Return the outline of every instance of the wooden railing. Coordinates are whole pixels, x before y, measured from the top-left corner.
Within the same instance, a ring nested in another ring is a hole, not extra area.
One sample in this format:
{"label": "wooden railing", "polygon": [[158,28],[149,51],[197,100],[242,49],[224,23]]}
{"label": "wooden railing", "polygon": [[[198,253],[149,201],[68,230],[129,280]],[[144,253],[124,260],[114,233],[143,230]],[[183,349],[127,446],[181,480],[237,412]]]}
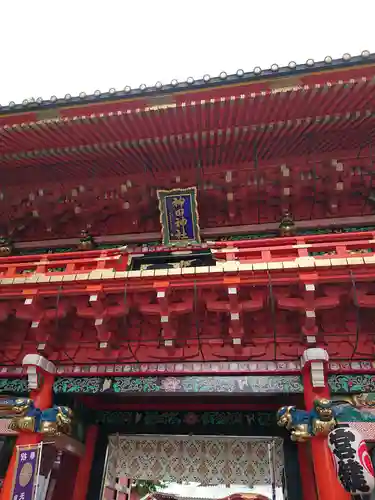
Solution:
{"label": "wooden railing", "polygon": [[97,251],[73,252],[54,254],[48,254],[15,256],[0,258],[0,277],[13,277],[21,275],[27,275],[35,273],[52,274],[68,274],[84,272],[90,272],[94,270],[101,270],[110,269],[116,271],[126,270],[128,259],[128,254],[123,254],[118,250],[109,249],[104,251]]}
{"label": "wooden railing", "polygon": [[[243,263],[274,263],[294,260],[300,258],[314,257],[317,261],[328,258],[359,258],[375,254],[375,233],[363,232],[361,233],[348,233],[290,237],[230,242],[210,242],[183,249],[185,250],[205,248],[211,249],[217,261],[237,261]],[[76,274],[102,270],[125,271],[128,265],[129,256],[148,254],[163,251],[173,252],[182,250],[182,248],[161,247],[140,247],[131,252],[117,249],[98,250],[52,254],[13,256],[0,258],[0,278],[7,278],[36,274],[59,275]]]}

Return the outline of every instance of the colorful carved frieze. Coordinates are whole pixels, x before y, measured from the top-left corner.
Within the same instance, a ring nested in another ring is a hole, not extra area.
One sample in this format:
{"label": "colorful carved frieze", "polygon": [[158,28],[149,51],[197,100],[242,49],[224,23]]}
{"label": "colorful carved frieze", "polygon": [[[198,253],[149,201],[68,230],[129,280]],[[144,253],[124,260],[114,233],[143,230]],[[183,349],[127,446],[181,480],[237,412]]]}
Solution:
{"label": "colorful carved frieze", "polygon": [[58,377],[54,385],[55,393],[172,393],[266,393],[270,394],[291,393],[303,393],[303,387],[300,375],[292,375],[278,376],[229,376],[225,377],[215,376],[157,377]]}

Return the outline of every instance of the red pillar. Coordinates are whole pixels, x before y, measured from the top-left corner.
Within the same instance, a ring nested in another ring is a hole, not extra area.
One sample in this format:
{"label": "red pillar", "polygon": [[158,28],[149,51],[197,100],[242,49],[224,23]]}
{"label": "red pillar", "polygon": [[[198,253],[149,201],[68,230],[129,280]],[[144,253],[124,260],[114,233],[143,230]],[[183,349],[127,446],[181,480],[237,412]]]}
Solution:
{"label": "red pillar", "polygon": [[[351,500],[350,494],[346,492],[339,482],[331,453],[328,446],[326,437],[313,437],[311,440],[312,459],[314,468],[316,485],[319,500]],[[306,350],[302,358],[303,372],[304,397],[306,409],[311,411],[315,399],[321,398],[330,399],[330,393],[327,380],[326,368],[326,364],[328,360],[328,354],[323,349],[315,348],[311,348]]]}
{"label": "red pillar", "polygon": [[[16,447],[20,445],[29,445],[36,444],[42,441],[43,437],[41,434],[35,433],[29,433],[23,432],[18,435],[15,446],[6,474],[1,492],[0,500],[10,500],[11,496],[15,471],[17,449]],[[35,359],[37,359],[35,366],[35,371],[43,375],[43,382],[40,389],[35,389],[30,392],[30,399],[33,399],[35,406],[43,410],[51,407],[53,403],[53,393],[54,373],[48,372],[42,369],[39,359],[43,359],[40,355],[35,355]],[[52,363],[48,362],[50,368],[51,364]],[[29,362],[26,366],[30,366]]]}
{"label": "red pillar", "polygon": [[75,481],[77,477],[77,471],[79,460],[77,456],[72,455],[68,453],[63,453],[61,459],[59,470],[57,472],[56,483],[53,492],[51,500],[70,500],[73,498],[73,494],[75,486]]}
{"label": "red pillar", "polygon": [[303,495],[303,500],[319,500],[317,496],[313,464],[311,457],[311,449],[308,442],[306,443],[297,443],[298,451],[298,457],[300,470],[302,491]]}
{"label": "red pillar", "polygon": [[95,447],[98,433],[98,429],[97,425],[91,425],[87,430],[85,444],[85,451],[83,456],[81,457],[78,472],[76,479],[74,492],[73,496],[73,500],[84,500],[86,499],[89,483],[91,469],[95,451]]}

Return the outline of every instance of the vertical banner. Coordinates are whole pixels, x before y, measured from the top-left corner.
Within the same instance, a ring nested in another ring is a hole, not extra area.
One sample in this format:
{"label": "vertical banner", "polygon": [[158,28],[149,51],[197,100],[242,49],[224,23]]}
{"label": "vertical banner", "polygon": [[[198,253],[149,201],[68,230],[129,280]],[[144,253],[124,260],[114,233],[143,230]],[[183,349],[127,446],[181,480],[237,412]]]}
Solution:
{"label": "vertical banner", "polygon": [[158,190],[157,194],[159,202],[160,217],[162,230],[162,239],[164,245],[180,243],[200,243],[200,238],[199,219],[197,205],[197,191],[195,187],[190,188],[166,190]]}
{"label": "vertical banner", "polygon": [[42,444],[34,444],[36,445],[21,446],[17,446],[17,452],[15,468],[15,473],[13,481],[12,495],[10,500],[34,500],[36,491],[41,454]]}

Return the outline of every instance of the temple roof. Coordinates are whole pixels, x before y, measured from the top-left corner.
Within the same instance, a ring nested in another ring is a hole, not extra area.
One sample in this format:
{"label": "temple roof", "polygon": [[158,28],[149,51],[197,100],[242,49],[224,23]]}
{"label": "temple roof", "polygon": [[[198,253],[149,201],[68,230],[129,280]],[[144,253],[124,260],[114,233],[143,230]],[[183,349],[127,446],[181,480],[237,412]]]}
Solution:
{"label": "temple roof", "polygon": [[110,88],[106,93],[99,90],[90,95],[82,91],[77,97],[67,94],[62,98],[53,95],[49,99],[37,98],[26,99],[21,103],[16,103],[12,101],[7,105],[0,105],[0,115],[17,112],[22,112],[59,106],[77,106],[105,101],[109,102],[121,99],[132,99],[144,96],[154,96],[166,94],[198,90],[207,88],[231,86],[261,80],[296,76],[318,71],[334,71],[355,66],[373,64],[375,60],[375,55],[365,50],[358,56],[352,56],[346,52],[340,59],[333,59],[328,55],[323,61],[317,62],[310,58],[304,63],[297,64],[294,60],[286,66],[280,66],[274,63],[270,68],[264,69],[258,66],[251,71],[238,70],[235,74],[229,75],[224,71],[213,77],[207,74],[197,80],[191,77],[182,82],[174,79],[167,85],[159,81],[154,85],[141,84],[138,88],[132,88],[128,85],[121,89]]}
{"label": "temple roof", "polygon": [[309,59],[305,64],[252,72],[181,84],[141,89],[127,94],[123,91],[95,96],[84,96],[68,100],[34,102],[0,115],[0,223],[15,240],[31,241],[50,238],[52,231],[56,238],[74,238],[85,225],[95,237],[105,234],[156,234],[160,229],[156,189],[197,186],[202,232],[223,226],[234,227],[256,224],[275,224],[287,207],[296,221],[319,220],[334,217],[363,217],[373,213],[373,141],[375,137],[375,54],[364,53],[352,58],[348,55],[337,61],[326,60],[318,64]]}
{"label": "temple roof", "polygon": [[[190,169],[199,163],[204,166],[235,164],[253,160],[255,156],[262,161],[273,161],[282,158],[344,150],[355,150],[355,156],[372,139],[374,116],[372,111],[375,94],[373,83],[374,67],[343,76],[333,75],[339,80],[302,81],[297,85],[269,88],[245,88],[238,86],[230,89],[231,94],[209,92],[206,96],[183,96],[160,106],[151,106],[146,102],[118,101],[113,109],[74,108],[62,109],[54,118],[42,118],[41,113],[28,113],[19,124],[15,115],[6,118],[9,124],[0,125],[1,152],[0,157],[1,169],[6,169],[8,183],[37,179],[52,180],[84,177],[89,167],[95,175],[112,172],[116,175],[134,175],[161,171]],[[26,167],[21,177],[19,167]]]}

